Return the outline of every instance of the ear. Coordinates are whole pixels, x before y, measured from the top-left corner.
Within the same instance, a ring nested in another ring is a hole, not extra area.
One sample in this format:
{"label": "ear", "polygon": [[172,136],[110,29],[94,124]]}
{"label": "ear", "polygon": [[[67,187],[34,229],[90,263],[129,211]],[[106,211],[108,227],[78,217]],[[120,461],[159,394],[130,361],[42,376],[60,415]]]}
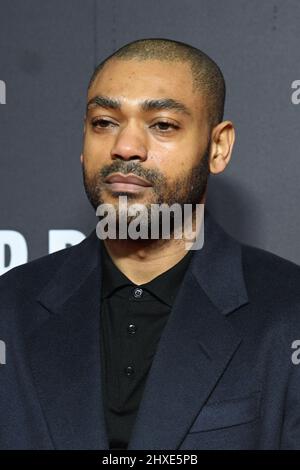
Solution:
{"label": "ear", "polygon": [[211,133],[210,163],[210,172],[213,174],[217,174],[223,172],[230,160],[235,139],[235,132],[233,124],[231,121],[223,121],[214,127]]}

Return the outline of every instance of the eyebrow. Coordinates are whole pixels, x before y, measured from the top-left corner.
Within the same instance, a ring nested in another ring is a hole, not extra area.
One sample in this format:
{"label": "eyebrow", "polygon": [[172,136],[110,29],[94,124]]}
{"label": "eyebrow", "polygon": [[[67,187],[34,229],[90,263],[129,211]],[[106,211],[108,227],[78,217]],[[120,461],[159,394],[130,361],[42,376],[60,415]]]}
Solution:
{"label": "eyebrow", "polygon": [[[139,103],[140,107],[143,111],[162,110],[173,110],[173,111],[191,116],[190,110],[182,102],[175,100],[171,98],[163,98],[157,99],[145,100]],[[120,100],[112,98],[105,96],[94,96],[87,104],[86,111],[88,112],[91,107],[98,106],[107,109],[121,110],[121,104]]]}

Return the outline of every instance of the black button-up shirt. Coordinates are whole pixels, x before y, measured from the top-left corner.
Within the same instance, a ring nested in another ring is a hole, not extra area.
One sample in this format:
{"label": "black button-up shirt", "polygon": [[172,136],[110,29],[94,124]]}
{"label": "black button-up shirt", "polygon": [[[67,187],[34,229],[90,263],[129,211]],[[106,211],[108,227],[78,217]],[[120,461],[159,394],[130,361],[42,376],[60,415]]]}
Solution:
{"label": "black button-up shirt", "polygon": [[127,447],[143,392],[149,370],[163,329],[166,323],[176,296],[193,252],[189,251],[176,265],[149,282],[141,285],[136,285],[127,278],[114,264],[103,243],[101,243],[102,258],[101,342],[102,378],[105,416],[110,449],[119,449]]}

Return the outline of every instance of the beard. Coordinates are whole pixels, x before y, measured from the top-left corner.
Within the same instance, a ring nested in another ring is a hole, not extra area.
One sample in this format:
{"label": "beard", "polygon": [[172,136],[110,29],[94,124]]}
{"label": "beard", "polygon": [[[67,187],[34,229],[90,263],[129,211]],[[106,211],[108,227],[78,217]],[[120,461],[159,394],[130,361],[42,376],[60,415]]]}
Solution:
{"label": "beard", "polygon": [[[135,162],[126,162],[120,159],[113,162],[112,164],[103,166],[99,171],[92,176],[88,174],[83,160],[82,166],[83,180],[85,190],[87,197],[96,212],[98,206],[107,203],[104,194],[107,190],[104,183],[106,178],[113,173],[121,173],[125,175],[130,173],[143,178],[152,184],[151,190],[152,194],[147,200],[142,202],[147,209],[149,215],[147,223],[147,229],[151,231],[151,204],[165,204],[169,206],[176,204],[180,206],[183,213],[185,203],[191,205],[193,214],[196,209],[196,205],[200,203],[205,193],[210,172],[209,167],[209,159],[210,141],[197,166],[193,167],[186,173],[174,181],[170,181],[167,177],[158,170],[144,168],[142,164]],[[141,197],[139,193],[132,193],[121,191],[110,192],[110,196],[118,200],[118,196],[127,196],[128,204],[132,201],[134,204]],[[172,234],[175,228],[174,219],[171,212],[170,230]],[[127,224],[134,220],[135,216],[127,216]],[[117,202],[115,208],[117,215],[117,219],[120,217]],[[161,215],[160,213],[159,228],[161,232]]]}

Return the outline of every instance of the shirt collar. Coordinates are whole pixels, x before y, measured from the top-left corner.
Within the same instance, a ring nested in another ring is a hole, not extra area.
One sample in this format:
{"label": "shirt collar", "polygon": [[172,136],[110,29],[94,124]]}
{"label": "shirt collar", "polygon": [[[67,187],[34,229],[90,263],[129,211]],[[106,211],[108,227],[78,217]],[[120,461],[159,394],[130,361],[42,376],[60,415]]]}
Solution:
{"label": "shirt collar", "polygon": [[[138,286],[141,288],[146,290],[170,306],[172,306],[182,281],[187,268],[194,252],[190,249],[186,254],[176,265],[161,274],[149,282]],[[138,287],[134,283],[123,274],[117,267],[112,260],[106,249],[103,240],[101,244],[102,276],[102,298],[110,297],[117,289],[127,286]]]}

